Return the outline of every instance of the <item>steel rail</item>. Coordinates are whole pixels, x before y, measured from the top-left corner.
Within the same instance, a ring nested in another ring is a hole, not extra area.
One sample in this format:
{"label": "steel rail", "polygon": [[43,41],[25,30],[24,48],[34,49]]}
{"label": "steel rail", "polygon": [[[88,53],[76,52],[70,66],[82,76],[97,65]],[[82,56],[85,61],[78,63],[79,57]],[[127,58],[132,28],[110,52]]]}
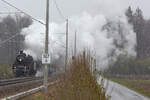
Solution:
{"label": "steel rail", "polygon": [[30,81],[39,80],[43,79],[42,78],[34,77],[23,77],[21,78],[17,78],[5,80],[0,80],[0,86],[3,86],[15,84],[22,83]]}
{"label": "steel rail", "polygon": [[[2,100],[17,100],[21,98],[25,97],[32,94],[39,92],[39,91],[44,89],[44,86],[42,84],[40,87],[34,88],[24,92],[19,93],[15,95],[11,96],[1,99]],[[59,82],[59,79],[58,81],[54,81],[49,83],[48,86],[54,85],[55,84]]]}

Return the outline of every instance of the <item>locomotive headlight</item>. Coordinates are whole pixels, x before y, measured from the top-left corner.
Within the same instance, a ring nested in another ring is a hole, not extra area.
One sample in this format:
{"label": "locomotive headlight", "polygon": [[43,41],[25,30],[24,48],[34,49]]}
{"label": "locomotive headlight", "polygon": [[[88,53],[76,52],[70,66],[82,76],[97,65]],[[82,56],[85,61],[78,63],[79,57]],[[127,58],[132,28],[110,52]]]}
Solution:
{"label": "locomotive headlight", "polygon": [[16,67],[13,68],[16,69]]}
{"label": "locomotive headlight", "polygon": [[22,60],[23,59],[19,59],[20,63]]}

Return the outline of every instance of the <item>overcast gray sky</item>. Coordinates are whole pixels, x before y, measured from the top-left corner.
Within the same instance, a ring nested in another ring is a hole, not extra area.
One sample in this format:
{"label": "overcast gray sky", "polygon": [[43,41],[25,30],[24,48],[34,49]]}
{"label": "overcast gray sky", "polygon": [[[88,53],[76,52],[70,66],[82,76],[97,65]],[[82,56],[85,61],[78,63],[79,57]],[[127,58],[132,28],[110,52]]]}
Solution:
{"label": "overcast gray sky", "polygon": [[[92,15],[94,14],[110,12],[109,13],[112,11],[113,12],[115,11],[112,9],[116,9],[116,10],[127,7],[128,5],[132,5],[134,8],[138,6],[142,9],[146,18],[150,18],[150,10],[149,12],[150,6],[150,0],[56,0],[59,6],[62,10],[65,16],[68,17],[75,15],[78,15],[85,11],[91,13]],[[23,10],[36,18],[45,20],[45,1],[47,0],[6,0],[11,3],[17,7]],[[50,0],[51,4],[50,2],[51,7],[50,8],[51,20],[56,21],[63,21],[61,17],[58,13],[55,7],[54,2],[53,0]],[[14,9],[5,4],[0,0],[0,12],[4,12],[15,11]]]}

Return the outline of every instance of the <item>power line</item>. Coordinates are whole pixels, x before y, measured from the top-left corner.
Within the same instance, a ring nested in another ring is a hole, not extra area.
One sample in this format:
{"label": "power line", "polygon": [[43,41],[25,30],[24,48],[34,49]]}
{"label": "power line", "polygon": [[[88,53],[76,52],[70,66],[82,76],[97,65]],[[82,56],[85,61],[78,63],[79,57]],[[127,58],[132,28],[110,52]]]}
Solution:
{"label": "power line", "polygon": [[1,0],[1,1],[10,6],[14,8],[22,13],[23,13],[28,16],[32,18],[30,19],[32,19],[44,25],[46,25],[46,24],[39,20],[38,20],[25,12],[22,10],[18,8],[6,1],[5,0]]}
{"label": "power line", "polygon": [[62,16],[62,17],[65,21],[67,19],[62,12],[57,3],[56,0],[54,0],[54,5],[55,3],[56,8],[61,16]]}
{"label": "power line", "polygon": [[[52,41],[56,44],[57,44],[62,47],[65,48],[66,48],[64,44],[60,43],[61,42],[54,40],[56,41],[52,40],[50,41]],[[0,49],[2,47],[6,47],[1,45],[6,44],[4,43],[9,42],[9,40],[13,39],[15,37],[12,37],[12,38],[8,40],[8,38],[6,42],[6,40],[4,42],[3,40],[1,44],[0,42]],[[22,41],[20,41],[11,41],[11,43],[18,43]],[[23,40],[22,43],[24,43]],[[17,35],[18,35],[18,34],[17,33]]]}
{"label": "power line", "polygon": [[[0,48],[1,46],[1,45],[7,43],[5,42],[10,42],[8,41],[14,38],[18,35],[20,34],[18,33],[9,38],[1,42],[0,43]],[[59,45],[64,48],[65,48],[65,45],[61,43],[59,42],[61,41],[54,40],[50,40],[53,42]],[[15,43],[19,42],[21,41],[11,41]]]}
{"label": "power line", "polygon": [[14,14],[21,13],[23,12],[0,12],[0,14]]}
{"label": "power line", "polygon": [[58,41],[55,40],[54,43],[55,43],[61,46],[61,47],[66,48],[66,46]]}
{"label": "power line", "polygon": [[[15,12],[18,13],[22,13],[30,17],[34,20],[44,25],[46,25],[46,24],[36,19],[22,10],[16,7],[8,2],[4,0],[1,0],[1,1],[10,6],[14,8],[20,12]],[[59,8],[57,3],[56,0],[54,0],[55,5],[60,15],[66,20],[66,19],[62,12]],[[12,39],[18,35],[20,34],[15,34],[15,35],[6,40],[1,43],[0,44],[1,45]],[[0,12],[0,14],[5,14],[16,13],[14,12],[7,12],[9,13],[5,12]],[[54,42],[59,45],[64,48],[66,47],[62,44],[61,44],[57,41]]]}
{"label": "power line", "polygon": [[20,34],[18,33],[16,33],[16,34],[5,40],[0,43],[0,47],[3,43],[4,44],[10,40],[14,38],[18,35]]}
{"label": "power line", "polygon": [[0,47],[1,48],[7,48],[7,45],[2,46],[1,44]]}

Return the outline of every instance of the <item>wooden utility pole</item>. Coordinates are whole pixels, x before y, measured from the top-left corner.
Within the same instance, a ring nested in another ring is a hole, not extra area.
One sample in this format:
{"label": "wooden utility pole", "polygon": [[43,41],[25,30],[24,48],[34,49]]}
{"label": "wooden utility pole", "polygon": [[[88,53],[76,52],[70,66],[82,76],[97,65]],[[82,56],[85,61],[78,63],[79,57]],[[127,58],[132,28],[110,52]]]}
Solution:
{"label": "wooden utility pole", "polygon": [[76,57],[76,48],[77,42],[76,44],[77,40],[77,31],[75,31],[75,35],[74,46],[74,57]]}
{"label": "wooden utility pole", "polygon": [[[46,5],[46,30],[45,43],[45,55],[49,55],[48,49],[49,39],[49,0],[47,0]],[[45,96],[47,94],[48,90],[48,64],[44,64],[44,82]]]}
{"label": "wooden utility pole", "polygon": [[66,21],[66,50],[65,63],[65,71],[66,71],[68,60],[68,18]]}

